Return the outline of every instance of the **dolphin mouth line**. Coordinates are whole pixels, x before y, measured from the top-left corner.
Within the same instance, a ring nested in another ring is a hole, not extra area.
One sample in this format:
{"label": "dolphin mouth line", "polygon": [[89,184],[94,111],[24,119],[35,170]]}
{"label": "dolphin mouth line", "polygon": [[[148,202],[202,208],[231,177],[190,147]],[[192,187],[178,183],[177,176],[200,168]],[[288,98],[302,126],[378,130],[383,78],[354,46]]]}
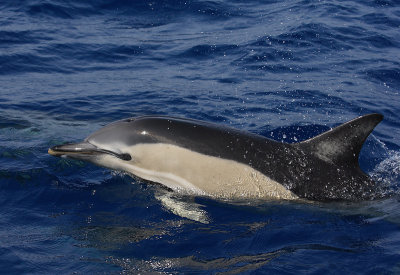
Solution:
{"label": "dolphin mouth line", "polygon": [[123,160],[128,161],[132,159],[131,155],[126,153],[117,153],[109,150],[101,149],[89,143],[65,143],[67,144],[59,145],[55,146],[48,149],[48,154],[55,156],[65,156],[74,157],[74,155],[81,155],[94,156],[98,155],[105,154],[111,155]]}

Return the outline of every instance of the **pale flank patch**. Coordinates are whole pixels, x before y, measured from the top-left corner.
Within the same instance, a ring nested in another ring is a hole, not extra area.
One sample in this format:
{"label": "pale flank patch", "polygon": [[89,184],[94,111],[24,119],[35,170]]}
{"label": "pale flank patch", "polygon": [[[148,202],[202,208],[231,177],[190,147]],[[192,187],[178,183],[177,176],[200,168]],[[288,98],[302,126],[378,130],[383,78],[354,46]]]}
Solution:
{"label": "pale flank patch", "polygon": [[128,153],[132,156],[132,161],[124,161],[108,155],[98,160],[99,164],[111,168],[128,172],[147,180],[160,183],[174,190],[179,190],[197,194],[207,195],[222,198],[258,198],[281,199],[297,199],[298,197],[280,184],[247,165],[234,161],[206,155],[173,145],[160,143],[154,144],[140,144],[127,148],[118,148],[122,151]]}

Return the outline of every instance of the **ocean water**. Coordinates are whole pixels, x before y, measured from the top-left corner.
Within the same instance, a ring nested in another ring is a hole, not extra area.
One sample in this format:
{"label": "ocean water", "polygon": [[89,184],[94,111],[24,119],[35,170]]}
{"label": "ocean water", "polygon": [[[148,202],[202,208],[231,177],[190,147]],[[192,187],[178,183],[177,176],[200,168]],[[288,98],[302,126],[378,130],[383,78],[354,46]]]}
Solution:
{"label": "ocean water", "polygon": [[[190,0],[131,1],[125,0],[97,1],[28,0],[24,1],[0,1],[0,272],[6,274],[290,274],[296,273],[321,274],[399,274],[400,269],[400,2],[396,0],[315,1],[311,0],[264,1]],[[248,201],[225,201],[167,193],[161,188],[120,173],[78,161],[55,158],[47,154],[48,147],[68,141],[78,141],[109,122],[137,115],[158,114],[200,119],[247,130],[279,141],[292,142],[303,140],[360,115],[374,112],[386,116],[367,140],[360,157],[361,168],[389,189],[384,199],[358,203],[316,203]]]}

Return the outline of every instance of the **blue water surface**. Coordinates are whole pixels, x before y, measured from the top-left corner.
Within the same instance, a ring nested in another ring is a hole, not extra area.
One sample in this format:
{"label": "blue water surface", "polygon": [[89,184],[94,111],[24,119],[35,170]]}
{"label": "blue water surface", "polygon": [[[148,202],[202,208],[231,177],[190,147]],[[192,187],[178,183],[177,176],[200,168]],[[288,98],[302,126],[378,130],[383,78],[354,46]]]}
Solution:
{"label": "blue water surface", "polygon": [[[0,270],[6,274],[213,274],[217,273],[243,274],[393,274],[400,273],[400,34],[400,2],[396,0],[289,0],[285,1],[169,0],[152,1],[104,0],[89,1],[23,0],[17,1],[0,1]],[[205,120],[246,130],[280,141],[293,142],[304,140],[360,115],[374,112],[381,113],[386,117],[367,140],[360,157],[361,168],[389,189],[384,200],[357,203],[315,203],[248,201],[221,201],[203,197],[191,197],[168,193],[160,188],[123,174],[78,161],[55,158],[47,154],[47,149],[55,144],[80,140],[107,123],[127,117],[148,114],[160,114]]]}

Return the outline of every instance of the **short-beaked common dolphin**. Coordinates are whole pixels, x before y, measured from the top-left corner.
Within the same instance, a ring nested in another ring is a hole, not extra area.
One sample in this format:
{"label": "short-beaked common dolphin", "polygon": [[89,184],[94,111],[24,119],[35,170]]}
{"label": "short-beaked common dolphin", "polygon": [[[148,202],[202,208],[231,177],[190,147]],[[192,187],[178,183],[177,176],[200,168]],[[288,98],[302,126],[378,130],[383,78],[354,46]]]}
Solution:
{"label": "short-beaked common dolphin", "polygon": [[130,173],[146,180],[162,184],[174,190],[179,190],[191,193],[222,198],[240,198],[303,199],[319,201],[338,200],[349,200],[353,201],[371,199],[375,197],[376,183],[360,169],[358,161],[360,151],[365,140],[375,127],[384,117],[379,114],[370,114],[352,120],[326,132],[307,140],[292,144],[274,141],[259,135],[211,123],[196,120],[163,116],[144,116],[122,120],[109,124],[92,134],[80,143],[57,145],[47,151],[53,156],[64,156],[91,162],[101,166]]}

